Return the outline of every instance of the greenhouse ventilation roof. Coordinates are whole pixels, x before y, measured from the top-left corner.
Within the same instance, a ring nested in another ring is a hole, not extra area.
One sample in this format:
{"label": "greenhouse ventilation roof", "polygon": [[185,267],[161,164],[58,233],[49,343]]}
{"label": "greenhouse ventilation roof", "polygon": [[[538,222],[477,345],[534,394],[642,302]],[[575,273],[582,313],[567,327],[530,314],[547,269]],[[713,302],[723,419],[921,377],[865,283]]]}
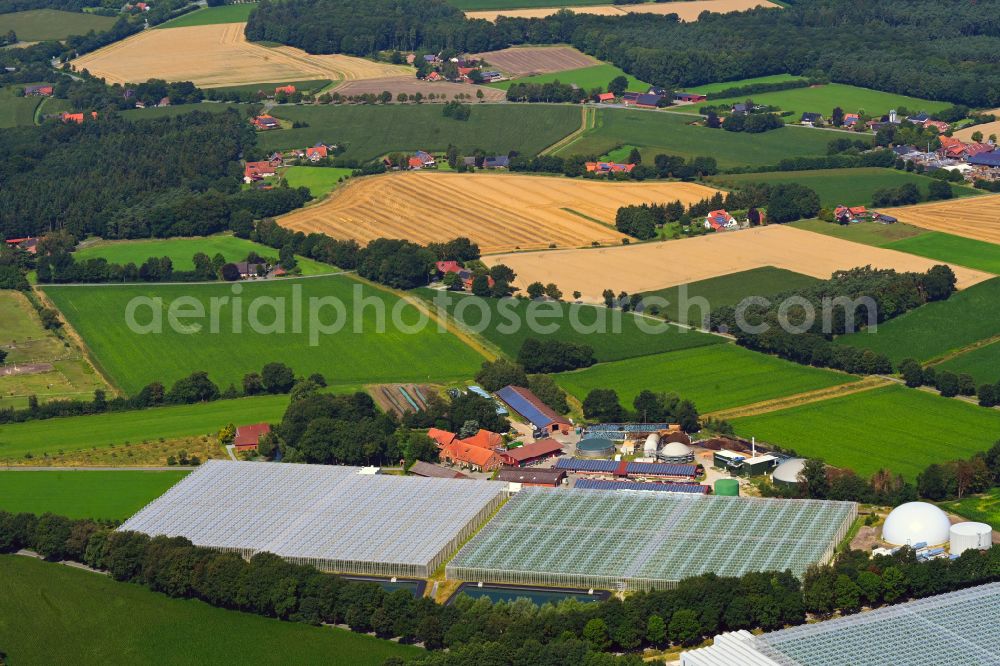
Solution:
{"label": "greenhouse ventilation roof", "polygon": [[827,560],[849,528],[858,508],[855,503],[710,496],[657,492],[631,492],[573,489],[556,492],[527,488],[514,496],[503,508],[447,565],[447,577],[467,581],[608,588],[671,588],[678,580],[711,571],[723,576],[738,576],[749,571],[786,570],[801,575],[810,564]]}
{"label": "greenhouse ventilation roof", "polygon": [[184,536],[197,545],[236,551],[245,556],[267,551],[296,562],[312,564],[324,570],[389,575],[427,575],[501,503],[507,485],[493,482],[358,474],[360,468],[322,465],[208,461],[118,528],[155,535]]}
{"label": "greenhouse ventilation roof", "polygon": [[944,664],[961,664],[965,666],[1000,666],[1000,583],[992,583],[845,617],[755,636],[745,632],[717,636],[714,645],[682,654],[682,666],[712,666],[738,663],[744,666],[772,665],[787,666],[882,666],[886,665],[937,666]]}

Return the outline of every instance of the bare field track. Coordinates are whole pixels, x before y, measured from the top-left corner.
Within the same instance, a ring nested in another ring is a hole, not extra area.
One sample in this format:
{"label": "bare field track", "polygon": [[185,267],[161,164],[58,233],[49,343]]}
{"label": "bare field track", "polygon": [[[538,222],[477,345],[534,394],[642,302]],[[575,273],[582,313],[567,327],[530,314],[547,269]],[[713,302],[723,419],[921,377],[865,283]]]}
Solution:
{"label": "bare field track", "polygon": [[142,82],[154,78],[176,81],[189,80],[201,87],[219,87],[259,83],[263,81],[291,81],[325,79],[346,81],[395,77],[413,73],[410,68],[375,62],[345,55],[310,55],[301,50],[286,46],[270,48],[246,41],[243,22],[145,31],[71,61],[72,66],[78,70],[86,69],[93,75],[105,78],[110,83]]}
{"label": "bare field track", "polygon": [[485,60],[491,67],[518,77],[558,72],[599,65],[600,61],[569,46],[552,46],[550,47],[515,47],[476,54],[471,57]]}
{"label": "bare field track", "polygon": [[[514,269],[518,276],[516,284],[523,289],[532,282],[555,282],[563,292],[581,291],[586,302],[601,302],[603,289],[633,293],[652,291],[765,266],[773,266],[824,279],[838,270],[867,265],[904,271],[925,271],[940,262],[897,251],[860,244],[781,225],[775,225],[734,232],[718,233],[688,239],[605,248],[561,250],[551,252],[498,254],[483,259],[489,265],[503,263]],[[952,265],[958,280],[958,288],[964,288],[995,276],[984,272]]]}
{"label": "bare field track", "polygon": [[504,102],[507,96],[504,90],[484,86],[461,83],[420,81],[412,75],[383,78],[346,81],[332,90],[346,96],[355,96],[365,94],[379,95],[384,91],[389,91],[393,96],[394,101],[399,92],[413,95],[419,92],[426,98],[430,94],[435,94],[442,102],[454,98],[461,93],[473,96],[470,102],[480,101],[475,97],[477,90],[484,93],[483,102]]}
{"label": "bare field track", "polygon": [[632,5],[611,5],[576,6],[479,11],[464,12],[468,18],[494,21],[500,16],[519,18],[544,18],[562,10],[569,10],[573,12],[609,16],[620,16],[632,13],[677,14],[680,20],[686,22],[696,21],[702,12],[724,13],[749,10],[758,7],[780,8],[781,6],[767,0],[695,0],[688,2],[644,3]]}
{"label": "bare field track", "polygon": [[962,199],[953,199],[928,204],[888,209],[881,211],[903,222],[926,229],[948,233],[978,240],[1000,244],[1000,194]]}
{"label": "bare field track", "polygon": [[599,244],[619,244],[624,236],[611,227],[592,220],[598,220],[612,226],[617,209],[622,205],[680,200],[687,205],[714,194],[714,189],[691,183],[610,183],[576,179],[507,174],[466,174],[423,172],[409,172],[352,180],[321,203],[291,213],[279,219],[281,226],[305,232],[323,232],[335,238],[354,239],[362,243],[381,237],[402,238],[421,243],[449,240],[463,235],[478,243],[484,253],[559,247],[578,247]]}

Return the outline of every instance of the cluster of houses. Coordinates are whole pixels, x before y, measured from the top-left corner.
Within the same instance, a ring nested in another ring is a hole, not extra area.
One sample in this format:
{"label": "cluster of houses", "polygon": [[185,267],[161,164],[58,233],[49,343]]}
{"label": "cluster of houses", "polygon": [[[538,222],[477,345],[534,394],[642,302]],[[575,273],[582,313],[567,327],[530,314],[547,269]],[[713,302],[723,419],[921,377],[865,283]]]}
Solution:
{"label": "cluster of houses", "polygon": [[883,224],[892,224],[898,221],[896,218],[868,209],[864,206],[857,206],[851,207],[842,205],[838,205],[834,211],[834,217],[837,222],[841,224],[846,224],[866,222],[875,222]]}
{"label": "cluster of houses", "polygon": [[39,238],[35,237],[26,237],[22,238],[6,239],[5,243],[9,246],[15,247],[25,251],[31,254],[37,254],[38,248]]}
{"label": "cluster of houses", "polygon": [[[429,54],[423,56],[423,62],[431,68],[428,74],[424,75],[424,80],[433,82],[440,81],[449,81],[463,83],[490,83],[507,80],[505,76],[499,71],[484,69],[481,62],[460,57],[454,57],[444,61],[437,55]],[[406,62],[411,65],[416,63],[416,54],[407,54]],[[454,69],[447,67],[446,63],[454,64]],[[478,75],[474,76],[475,71]]]}
{"label": "cluster of houses", "polygon": [[39,96],[48,97],[53,95],[53,86],[49,84],[42,84],[40,85],[33,85],[24,87],[23,91],[25,96]]}
{"label": "cluster of houses", "polygon": [[335,148],[322,143],[318,143],[313,146],[302,149],[293,149],[281,152],[276,152],[269,156],[267,160],[257,161],[246,161],[244,169],[244,183],[249,184],[261,181],[267,178],[276,176],[278,168],[296,163],[304,160],[309,162],[316,163],[330,156]]}
{"label": "cluster of houses", "polygon": [[594,96],[593,101],[600,104],[620,104],[627,107],[654,109],[669,105],[668,91],[657,87],[652,87],[645,93],[626,91],[618,96],[611,92],[598,93]]}
{"label": "cluster of houses", "polygon": [[[437,276],[441,279],[450,274],[455,274],[460,285],[464,291],[471,291],[474,274],[456,261],[451,260],[449,261],[438,261],[435,265]],[[490,287],[494,286],[495,282],[492,277],[488,277],[488,283]]]}
{"label": "cluster of houses", "polygon": [[[390,156],[385,156],[382,161],[384,166],[388,169],[397,170],[416,170],[436,168],[438,164],[437,160],[430,152],[419,150],[407,157],[405,163],[395,163]],[[462,163],[467,167],[472,167],[490,169],[504,169],[509,167],[509,157],[504,155],[483,156],[480,166],[476,167],[478,158],[470,156],[462,158]]]}
{"label": "cluster of houses", "polygon": [[921,165],[925,169],[929,171],[944,169],[960,173],[966,181],[973,182],[977,180],[990,181],[1000,181],[1000,150],[993,143],[971,142],[964,142],[954,137],[939,136],[940,148],[932,151],[909,145],[894,146],[893,150],[903,161]]}
{"label": "cluster of houses", "polygon": [[765,212],[758,210],[756,212],[757,218],[752,221],[749,216],[741,221],[737,220],[734,216],[724,209],[710,211],[706,216],[703,222],[703,226],[707,230],[719,232],[726,231],[733,231],[748,228],[753,224],[764,224],[765,220]]}
{"label": "cluster of houses", "polygon": [[427,434],[438,446],[440,460],[447,464],[479,472],[492,472],[505,466],[511,468],[520,468],[536,465],[562,453],[562,445],[549,437],[510,449],[506,448],[503,436],[481,428],[473,437],[459,438],[457,434],[432,427]]}
{"label": "cluster of houses", "polygon": [[601,175],[617,173],[631,173],[636,164],[626,164],[609,161],[598,161],[596,162],[585,162],[585,168],[587,172],[597,175]]}

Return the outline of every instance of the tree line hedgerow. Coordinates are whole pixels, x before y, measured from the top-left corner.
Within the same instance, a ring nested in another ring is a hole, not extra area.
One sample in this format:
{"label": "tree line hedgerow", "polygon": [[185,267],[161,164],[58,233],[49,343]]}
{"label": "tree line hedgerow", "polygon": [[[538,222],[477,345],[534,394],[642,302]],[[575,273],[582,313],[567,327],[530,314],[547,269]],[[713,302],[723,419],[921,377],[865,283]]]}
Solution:
{"label": "tree line hedgerow", "polygon": [[[1000,545],[985,551],[968,550],[955,560],[937,559],[920,563],[907,547],[890,556],[870,557],[860,550],[843,553],[831,565],[811,568],[800,581],[789,572],[749,573],[735,579],[708,574],[680,581],[674,590],[630,593],[626,598],[587,603],[570,600],[538,607],[525,600],[502,604],[463,597],[446,607],[402,589],[389,594],[376,584],[351,581],[262,552],[247,561],[237,555],[194,546],[186,539],[115,531],[105,524],[53,515],[15,514],[0,511],[0,554],[30,548],[52,561],[73,560],[107,572],[115,580],[135,583],[175,598],[197,598],[215,606],[301,623],[347,625],[351,630],[423,645],[430,652],[414,663],[420,666],[461,666],[488,663],[583,666],[642,665],[640,649],[695,645],[719,632],[743,629],[773,630],[806,623],[807,612],[822,616],[855,613],[865,607],[876,607],[1000,580]],[[402,663],[390,658],[385,666]]]}

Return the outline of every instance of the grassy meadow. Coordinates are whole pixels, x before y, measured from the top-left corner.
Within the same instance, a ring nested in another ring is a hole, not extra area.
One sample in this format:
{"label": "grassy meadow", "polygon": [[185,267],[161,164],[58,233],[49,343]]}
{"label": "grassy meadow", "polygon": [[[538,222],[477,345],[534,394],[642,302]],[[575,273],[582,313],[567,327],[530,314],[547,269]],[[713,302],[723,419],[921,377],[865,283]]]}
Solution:
{"label": "grassy meadow", "polygon": [[452,143],[463,153],[469,154],[478,147],[489,153],[507,154],[512,149],[522,154],[535,154],[580,128],[580,108],[568,105],[473,105],[470,118],[464,122],[443,117],[440,104],[420,105],[387,105],[379,106],[357,105],[298,106],[276,107],[271,113],[284,120],[307,122],[308,127],[263,132],[258,137],[258,145],[263,151],[281,150],[314,145],[318,142],[347,145],[341,158],[368,160],[390,152],[423,150],[443,151]]}
{"label": "grassy meadow", "polygon": [[[932,178],[889,168],[846,168],[824,170],[775,172],[744,174],[726,174],[709,177],[709,182],[735,189],[751,183],[765,183],[771,185],[781,183],[797,183],[813,189],[819,195],[822,207],[833,208],[840,204],[850,206],[871,205],[874,191],[885,188],[895,188],[907,183],[915,184],[926,199]],[[974,196],[982,193],[969,187],[952,185],[956,197]]]}
{"label": "grassy meadow", "polygon": [[24,512],[39,514],[50,512],[74,518],[89,518],[105,520],[125,520],[186,476],[188,470],[168,471],[81,471],[67,470],[63,471],[0,471],[0,509],[13,513]]}
{"label": "grassy meadow", "polygon": [[221,113],[231,108],[242,109],[247,107],[235,103],[223,102],[204,102],[200,103],[182,104],[161,107],[150,107],[143,109],[128,109],[120,112],[123,117],[129,120],[142,120],[176,116],[195,111],[202,111],[212,113]]}
{"label": "grassy meadow", "polygon": [[1000,245],[941,232],[928,232],[918,236],[900,240],[888,244],[884,247],[981,270],[1000,275]]}
{"label": "grassy meadow", "polygon": [[646,92],[649,88],[649,84],[641,81],[635,77],[626,73],[613,65],[606,63],[577,69],[518,78],[513,80],[487,84],[491,87],[507,90],[515,83],[525,83],[542,84],[558,81],[564,84],[575,84],[581,89],[587,91],[596,88],[606,90],[610,81],[618,76],[625,76],[629,81],[628,90],[636,92]]}
{"label": "grassy meadow", "polygon": [[[194,371],[204,370],[223,389],[231,383],[239,386],[243,376],[272,361],[284,362],[299,374],[323,373],[331,385],[387,381],[448,381],[464,379],[474,373],[483,359],[454,335],[439,332],[433,322],[411,335],[404,330],[420,320],[415,306],[402,304],[396,295],[363,284],[346,275],[308,279],[288,279],[229,284],[171,285],[146,284],[90,287],[48,287],[46,292],[87,344],[108,377],[128,394],[133,394],[150,382],[159,381],[168,386]],[[157,312],[162,321],[162,333],[133,333],[123,320],[130,301],[137,298],[148,299],[136,312],[135,322],[148,326]],[[201,317],[179,320],[179,326],[170,326],[167,309],[183,306],[188,312],[202,308]],[[384,318],[384,332],[379,330],[379,310]],[[390,314],[398,311],[399,327]],[[213,328],[211,311],[217,307]]]}
{"label": "grassy meadow", "polygon": [[280,81],[238,85],[232,86],[212,87],[212,90],[220,92],[247,92],[254,93],[262,91],[273,96],[275,88],[283,86],[292,85],[300,92],[315,92],[321,90],[333,82],[329,79],[320,79],[318,80]]}
{"label": "grassy meadow", "polygon": [[[257,243],[226,234],[204,237],[117,241],[98,241],[90,244],[74,253],[75,260],[80,261],[96,258],[105,258],[108,262],[122,264],[133,263],[139,266],[149,258],[168,256],[171,260],[175,270],[194,270],[193,256],[200,251],[211,258],[220,253],[230,262],[243,262],[251,251],[263,257],[277,258],[279,250]],[[317,275],[335,272],[337,268],[303,257],[298,257],[298,263],[303,275]]]}
{"label": "grassy meadow", "polygon": [[888,225],[868,222],[846,225],[831,223],[816,219],[791,222],[790,226],[858,243],[879,247],[889,246],[895,242],[920,236],[931,232],[902,222]]}
{"label": "grassy meadow", "polygon": [[639,147],[644,162],[652,163],[656,154],[662,153],[690,158],[698,156],[713,156],[721,168],[774,165],[784,158],[825,155],[828,143],[834,136],[827,132],[811,132],[796,128],[782,128],[760,134],[737,133],[691,125],[696,119],[674,113],[603,108],[598,110],[595,127],[586,131],[577,139],[560,148],[555,154],[562,156],[579,155],[602,155],[621,145],[628,144]]}
{"label": "grassy meadow", "polygon": [[345,168],[306,166],[293,166],[286,169],[282,174],[289,186],[294,188],[303,187],[308,187],[313,197],[321,197],[336,187],[341,179],[348,179],[354,170]]}
{"label": "grassy meadow", "polygon": [[959,375],[967,374],[973,377],[978,385],[986,383],[997,384],[1000,380],[1000,340],[999,340],[961,354],[934,366],[939,370],[947,370]]}
{"label": "grassy meadow", "polygon": [[0,640],[10,664],[95,664],[110,665],[159,664],[324,664],[330,666],[380,666],[388,657],[413,658],[424,653],[420,648],[390,642],[336,628],[311,626],[213,607],[201,601],[171,598],[137,585],[117,582],[108,577],[53,563],[12,555],[0,555]]}
{"label": "grassy meadow", "polygon": [[[575,305],[551,302],[533,302],[526,299],[481,299],[475,296],[449,293],[450,301],[447,310],[450,315],[459,317],[465,326],[495,345],[512,358],[516,358],[524,340],[533,337],[541,340],[552,339],[591,346],[599,362],[613,361],[677,350],[719,344],[726,341],[720,337],[670,326],[632,314],[589,305]],[[528,325],[510,326],[511,316],[520,323],[529,321],[536,315],[539,333],[533,333]],[[419,290],[422,297],[429,299],[440,293],[435,290]],[[640,327],[644,324],[656,328],[656,333],[650,333]],[[483,308],[488,308],[489,315],[484,324]],[[529,311],[538,314],[529,316]],[[507,328],[517,329],[508,332]],[[554,328],[551,332],[542,332]]]}
{"label": "grassy meadow", "polygon": [[949,512],[956,514],[974,521],[983,522],[991,525],[994,530],[1000,530],[1000,488],[994,488],[986,493],[966,497],[960,500],[940,503],[941,508]]}
{"label": "grassy meadow", "polygon": [[197,26],[231,23],[242,23],[247,21],[250,13],[255,7],[255,3],[247,3],[243,4],[232,4],[215,7],[205,7],[182,15],[170,21],[161,24],[156,28],[171,28]]}
{"label": "grassy meadow", "polygon": [[1000,431],[1000,412],[903,386],[890,386],[740,419],[733,419],[732,424],[738,434],[793,450],[801,456],[818,457],[835,466],[853,469],[864,477],[882,468],[888,468],[911,481],[929,464],[968,457],[991,446]]}
{"label": "grassy meadow", "polygon": [[776,83],[797,80],[803,78],[801,77],[789,74],[777,74],[734,81],[720,82],[715,82],[707,84],[687,87],[677,92],[691,92],[705,94],[716,93],[730,88],[762,83]]}
{"label": "grassy meadow", "polygon": [[[661,314],[665,315],[669,320],[699,326],[703,325],[703,319],[711,310],[726,306],[735,306],[750,296],[761,296],[765,297],[810,286],[818,282],[815,278],[772,266],[758,268],[655,291],[643,293],[643,297],[658,297],[668,301],[668,305],[661,308]],[[696,298],[704,298],[708,303],[709,309],[704,311],[694,303],[688,308],[680,309],[684,297],[689,301]]]}
{"label": "grassy meadow", "polygon": [[[792,111],[792,116],[785,118],[789,122],[797,122],[803,112],[819,112],[827,119],[838,105],[847,113],[866,112],[870,117],[887,113],[891,109],[905,108],[911,113],[922,111],[933,113],[950,106],[949,102],[934,101],[843,84],[831,83],[824,85],[710,100],[704,103],[682,107],[683,112],[696,113],[702,105],[729,105],[743,102],[749,97],[757,104],[777,107],[784,111]],[[738,80],[723,86],[719,90],[747,84]],[[695,86],[695,92],[711,92]]]}
{"label": "grassy meadow", "polygon": [[38,96],[22,97],[15,95],[16,91],[28,84],[19,84],[0,88],[0,129],[13,127],[33,125],[35,112],[43,98]]}
{"label": "grassy meadow", "polygon": [[732,344],[691,349],[597,365],[587,369],[556,375],[557,381],[563,389],[582,401],[591,389],[606,388],[616,389],[623,405],[630,407],[633,399],[642,390],[673,393],[693,401],[702,414],[843,384],[857,380],[854,376],[795,364],[778,358],[747,350]]}
{"label": "grassy meadow", "polygon": [[[33,457],[116,446],[136,445],[145,441],[163,439],[167,440],[198,435],[215,434],[227,424],[242,425],[263,422],[275,423],[280,421],[288,405],[288,395],[267,395],[197,404],[169,406],[144,410],[39,420],[0,425],[0,462],[17,462],[30,452]],[[127,458],[125,450],[122,458]]]}
{"label": "grassy meadow", "polygon": [[875,333],[863,331],[838,338],[837,342],[885,354],[895,363],[910,357],[923,361],[928,361],[981,340],[988,339],[1000,333],[1000,278],[994,278],[954,294],[947,300],[927,304],[880,325]]}
{"label": "grassy meadow", "polygon": [[73,35],[86,35],[89,31],[102,32],[111,28],[117,20],[113,17],[106,17],[88,13],[63,11],[52,9],[36,9],[32,10],[0,14],[0,34],[13,30],[21,42],[33,42],[51,40],[61,40]]}

